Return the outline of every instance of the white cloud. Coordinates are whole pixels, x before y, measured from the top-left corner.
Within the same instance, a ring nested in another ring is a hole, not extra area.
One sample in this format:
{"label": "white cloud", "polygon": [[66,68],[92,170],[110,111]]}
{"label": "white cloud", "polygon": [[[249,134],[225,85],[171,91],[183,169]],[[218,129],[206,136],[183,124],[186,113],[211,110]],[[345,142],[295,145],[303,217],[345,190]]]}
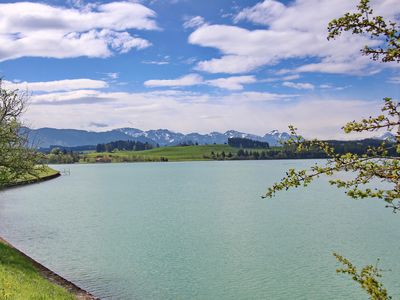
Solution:
{"label": "white cloud", "polygon": [[298,83],[286,81],[282,83],[283,86],[296,89],[305,90],[313,90],[315,88],[313,84],[309,83]]}
{"label": "white cloud", "polygon": [[80,8],[85,7],[85,5],[84,0],[67,0],[67,3],[74,7]]}
{"label": "white cloud", "polygon": [[[30,106],[25,117],[26,123],[35,127],[47,127],[93,129],[87,124],[94,122],[108,125],[104,129],[132,126],[143,129],[152,129],[162,127],[177,131],[188,132],[198,132],[223,131],[234,129],[251,133],[264,134],[272,129],[287,130],[287,125],[292,124],[299,128],[300,132],[308,137],[331,138],[347,138],[340,129],[347,121],[371,115],[378,110],[381,103],[364,101],[353,99],[344,100],[328,99],[300,99],[294,95],[290,95],[256,92],[237,92],[225,95],[205,94],[175,90],[159,91],[140,93],[121,93],[102,92],[94,90],[79,90],[75,91],[34,95]],[[50,115],[57,115],[57,119],[47,117]],[[179,116],[179,122],[176,122],[176,116]],[[63,114],[59,114],[61,106]]]}
{"label": "white cloud", "polygon": [[206,23],[203,17],[199,16],[196,16],[189,19],[184,22],[183,26],[185,29],[192,28],[197,28],[205,24],[207,24]]}
{"label": "white cloud", "polygon": [[292,70],[288,70],[288,72],[304,73],[309,72],[317,72],[335,74],[346,74],[357,73],[361,70],[364,70],[362,74],[359,75],[370,75],[378,73],[379,70],[376,66],[375,68],[371,67],[369,69],[365,69],[369,66],[370,61],[364,56],[352,56],[352,61],[338,61],[333,57],[328,57],[321,59],[321,62],[308,64],[299,67]]}
{"label": "white cloud", "polygon": [[207,84],[218,87],[223,89],[234,90],[241,90],[245,87],[243,85],[257,82],[256,78],[253,76],[233,76],[235,77],[221,78],[220,78],[212,80],[207,80]]}
{"label": "white cloud", "polygon": [[[259,80],[259,82],[267,82],[269,83],[283,81],[287,81],[296,80],[300,78],[300,75],[296,74],[292,74],[294,75],[289,75],[282,77],[272,77]],[[278,73],[277,75],[279,75]],[[281,73],[280,75],[282,75]]]}
{"label": "white cloud", "polygon": [[203,83],[203,78],[200,76],[196,74],[190,74],[181,77],[177,79],[165,80],[149,80],[144,83],[145,86],[150,87],[182,87],[189,86],[198,85]]}
{"label": "white cloud", "polygon": [[189,74],[175,79],[149,80],[144,82],[144,85],[148,87],[184,87],[200,85],[208,85],[216,87],[223,89],[232,90],[242,90],[245,84],[248,84],[257,82],[256,78],[252,75],[246,76],[235,76],[224,78],[220,78],[209,80],[204,80],[203,77],[197,74]]}
{"label": "white cloud", "polygon": [[206,61],[202,61],[198,62],[195,68],[196,70],[201,71],[212,73],[226,73],[230,74],[247,73],[256,69],[264,64],[264,60],[258,57],[254,56],[227,55],[226,55],[221,58],[217,59],[216,58]]}
{"label": "white cloud", "polygon": [[289,75],[282,78],[281,80],[287,81],[299,79],[300,77],[300,75],[296,74],[292,75]]}
{"label": "white cloud", "polygon": [[[280,2],[271,0],[266,0],[252,7],[244,9],[233,19],[237,22],[244,20],[267,26],[265,29],[249,30],[237,26],[217,25],[204,25],[197,29],[188,37],[191,44],[219,49],[222,57],[201,61],[197,65],[197,70],[213,73],[246,73],[266,65],[272,65],[288,59],[314,58],[316,62],[295,68],[294,72],[354,73],[361,74],[374,72],[378,70],[370,70],[371,62],[368,57],[361,56],[360,51],[366,44],[377,45],[379,41],[371,41],[367,37],[352,35],[346,33],[334,41],[327,41],[327,25],[329,21],[355,9],[356,3],[346,0],[327,1],[313,0],[296,0],[289,5],[285,5]],[[394,4],[393,0],[384,0],[373,4],[377,12],[392,19],[400,12],[400,6]]]}
{"label": "white cloud", "polygon": [[239,92],[233,93],[224,97],[226,103],[231,103],[229,102],[248,104],[263,103],[275,101],[283,101],[281,102],[290,101],[294,98],[298,98],[298,95],[292,94],[281,94],[265,92],[256,92]]}
{"label": "white cloud", "polygon": [[150,42],[144,39],[132,37],[128,32],[118,32],[111,30],[103,30],[99,32],[100,39],[105,40],[111,47],[114,51],[121,53],[128,53],[131,49],[135,48],[139,50],[149,47],[151,45]]}
{"label": "white cloud", "polygon": [[187,58],[181,58],[181,62],[184,64],[191,65],[195,63],[198,59],[197,57],[191,57]]}
{"label": "white cloud", "polygon": [[160,59],[147,61],[142,61],[143,64],[158,65],[166,65],[170,64],[170,59],[171,59],[169,55],[163,55],[165,56],[158,55]]}
{"label": "white cloud", "polygon": [[159,61],[142,61],[143,64],[158,65],[168,65],[169,63],[169,61],[163,60]]}
{"label": "white cloud", "polygon": [[119,78],[119,73],[117,72],[111,72],[104,74],[106,75],[111,79],[115,80]]}
{"label": "white cloud", "polygon": [[100,89],[108,87],[108,83],[104,81],[100,80],[84,79],[68,79],[66,80],[53,81],[41,82],[17,82],[3,81],[4,86],[3,87],[7,89],[12,89],[27,90],[31,92],[44,92],[67,91],[87,89]]}
{"label": "white cloud", "polygon": [[[216,130],[241,129],[252,132],[256,129],[264,133],[269,130],[271,126],[276,127],[272,123],[267,126],[265,116],[269,114],[268,107],[262,108],[269,103],[280,102],[294,99],[293,95],[288,95],[257,92],[234,93],[222,96],[173,90],[148,92],[144,93],[115,93],[84,90],[79,90],[70,92],[52,93],[32,96],[29,112],[25,116],[26,123],[33,127],[49,127],[95,129],[89,122],[94,122],[108,125],[107,129],[130,126],[146,129],[153,129],[161,126],[172,130],[188,132],[193,131],[203,132]],[[58,114],[57,121],[47,116],[52,114]],[[180,122],[175,122],[178,114]],[[252,118],[257,111],[256,119]],[[63,114],[59,114],[61,106]]]}
{"label": "white cloud", "polygon": [[272,0],[266,0],[263,2],[261,2],[252,7],[246,8],[242,10],[239,14],[235,16],[234,21],[237,22],[244,20],[247,20],[255,23],[262,24],[268,24],[272,21],[281,16],[284,12],[286,8],[285,5],[280,2]]}
{"label": "white cloud", "polygon": [[107,57],[117,53],[124,53],[134,49],[142,49],[150,46],[150,42],[142,38],[132,35],[127,30],[137,29],[142,30],[157,30],[158,28],[154,20],[155,12],[138,3],[121,1],[102,4],[94,4],[81,8],[74,8],[56,7],[44,4],[31,2],[24,2],[0,4],[0,61],[28,56],[62,58],[83,56],[94,57]]}
{"label": "white cloud", "polygon": [[388,82],[394,84],[400,84],[400,76],[393,76],[395,77],[391,77]]}

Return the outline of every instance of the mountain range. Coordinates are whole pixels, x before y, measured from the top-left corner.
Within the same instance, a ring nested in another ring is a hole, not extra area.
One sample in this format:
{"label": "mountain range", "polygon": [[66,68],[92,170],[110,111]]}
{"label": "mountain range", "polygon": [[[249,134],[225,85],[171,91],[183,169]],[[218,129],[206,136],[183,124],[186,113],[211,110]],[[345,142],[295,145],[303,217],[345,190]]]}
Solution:
{"label": "mountain range", "polygon": [[[121,128],[103,132],[99,132],[71,129],[63,129],[49,128],[31,129],[25,128],[29,133],[30,143],[34,145],[38,148],[48,148],[52,146],[74,147],[94,145],[121,140],[127,141],[128,140],[146,142],[156,146],[172,146],[186,143],[201,144],[199,145],[210,144],[224,144],[228,142],[228,138],[238,137],[251,139],[257,141],[268,142],[270,146],[279,146],[281,142],[289,139],[290,135],[285,132],[280,132],[277,130],[273,130],[261,136],[232,130],[226,131],[225,133],[213,132],[206,134],[195,133],[185,134],[171,131],[167,129],[161,129],[144,131],[136,128]],[[380,140],[395,141],[395,136],[389,132],[385,132],[384,135],[374,138]]]}
{"label": "mountain range", "polygon": [[224,133],[214,132],[207,134],[194,133],[186,134],[175,132],[165,129],[143,131],[135,128],[121,128],[103,132],[96,132],[81,130],[69,129],[41,128],[39,129],[28,129],[30,142],[38,148],[47,148],[51,146],[75,147],[79,146],[94,145],[120,140],[130,140],[150,143],[154,145],[165,146],[172,146],[185,143],[210,144],[223,144],[228,142],[228,138],[238,137],[267,142],[272,146],[276,146],[290,137],[289,133],[274,130],[262,136],[230,130]]}

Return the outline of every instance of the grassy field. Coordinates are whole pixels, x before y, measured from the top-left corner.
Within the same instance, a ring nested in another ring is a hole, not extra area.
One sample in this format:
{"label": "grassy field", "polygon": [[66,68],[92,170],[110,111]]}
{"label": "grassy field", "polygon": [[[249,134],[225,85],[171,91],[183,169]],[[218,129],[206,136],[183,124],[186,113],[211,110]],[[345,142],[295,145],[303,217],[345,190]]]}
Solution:
{"label": "grassy field", "polygon": [[31,299],[50,300],[67,299],[69,300],[76,299],[75,296],[59,286],[54,284],[43,278],[39,272],[27,258],[23,256],[14,249],[0,241],[0,299],[15,300],[27,300]]}
{"label": "grassy field", "polygon": [[160,161],[162,157],[168,159],[168,161],[188,161],[211,160],[206,156],[210,157],[212,152],[217,153],[222,153],[222,152],[235,154],[240,149],[231,147],[228,145],[201,145],[197,146],[175,146],[155,148],[150,150],[140,151],[122,151],[110,153],[101,153],[93,152],[85,155],[86,162],[96,162],[96,159],[103,158],[112,162],[137,161]]}

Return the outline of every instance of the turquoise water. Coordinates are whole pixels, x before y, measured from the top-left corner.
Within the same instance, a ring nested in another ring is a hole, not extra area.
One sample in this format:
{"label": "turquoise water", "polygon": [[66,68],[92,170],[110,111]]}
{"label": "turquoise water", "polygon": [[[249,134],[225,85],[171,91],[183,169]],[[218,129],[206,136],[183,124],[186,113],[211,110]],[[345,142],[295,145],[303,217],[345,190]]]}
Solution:
{"label": "turquoise water", "polygon": [[[395,215],[378,200],[350,200],[340,191],[332,187],[323,178],[308,188],[281,193],[271,201],[259,198],[269,185],[284,176],[285,169],[304,167],[314,162],[308,161],[240,161],[232,162],[141,163],[131,164],[81,165],[67,166],[72,174],[51,181],[0,192],[0,234],[19,248],[51,269],[101,298],[108,299],[366,299],[365,294],[344,275],[336,275],[335,270],[338,265],[332,255],[333,250],[340,253],[359,265],[374,263],[380,258],[379,266],[385,270],[383,280],[392,295],[400,297],[400,262],[398,258],[400,251],[400,215]],[[60,170],[66,166],[54,166]]]}

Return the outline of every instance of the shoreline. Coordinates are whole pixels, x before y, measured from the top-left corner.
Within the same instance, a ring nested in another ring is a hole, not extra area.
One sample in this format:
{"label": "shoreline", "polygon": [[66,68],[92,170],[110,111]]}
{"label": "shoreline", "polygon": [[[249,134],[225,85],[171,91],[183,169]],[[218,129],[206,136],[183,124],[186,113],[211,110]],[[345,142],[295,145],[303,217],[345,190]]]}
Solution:
{"label": "shoreline", "polygon": [[[13,249],[17,253],[29,261],[38,271],[41,276],[48,281],[63,288],[73,295],[79,300],[99,300],[100,298],[95,297],[87,291],[81,288],[72,282],[64,278],[43,265],[32,258],[14,246],[6,240],[0,236],[0,243],[4,244]],[[14,183],[7,186],[6,189],[19,187],[31,184],[39,183],[51,180],[57,178],[61,176],[61,172],[53,170],[55,171],[55,173],[37,178],[32,179]]]}
{"label": "shoreline", "polygon": [[7,241],[0,236],[0,242],[8,246],[14,250],[19,254],[28,260],[38,270],[42,277],[50,282],[59,286],[65,289],[79,300],[100,300],[100,298],[95,297],[87,291],[81,288],[72,282],[66,279],[54,272],[49,269],[21,251],[15,247]]}
{"label": "shoreline", "polygon": [[58,165],[62,166],[65,165],[99,165],[124,164],[147,163],[160,163],[195,162],[228,162],[257,161],[261,162],[268,161],[281,161],[286,160],[284,161],[291,160],[289,161],[298,160],[326,160],[329,158],[275,158],[271,159],[227,159],[223,160],[223,159],[218,160],[206,159],[185,159],[162,161],[154,160],[144,161],[146,160],[140,161],[129,161],[107,162],[85,162],[63,163],[48,163],[48,165]]}
{"label": "shoreline", "polygon": [[[12,183],[4,187],[6,188],[6,189],[18,187],[27,185],[32,184],[39,183],[51,180],[57,178],[61,176],[61,172],[57,171],[53,174],[52,174],[45,176],[27,180]],[[1,240],[1,236],[0,238]]]}

